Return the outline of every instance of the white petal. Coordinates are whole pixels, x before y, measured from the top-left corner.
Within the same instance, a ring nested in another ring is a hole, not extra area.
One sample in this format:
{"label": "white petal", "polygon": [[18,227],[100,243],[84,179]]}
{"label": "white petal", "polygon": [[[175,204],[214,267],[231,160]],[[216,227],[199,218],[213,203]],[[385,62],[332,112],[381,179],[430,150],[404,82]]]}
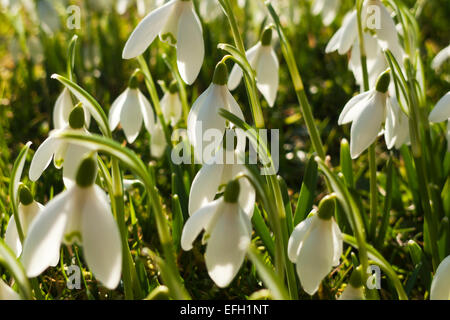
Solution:
{"label": "white petal", "polygon": [[64,158],[63,169],[63,176],[65,185],[68,187],[76,180],[76,176],[80,165],[85,156],[92,151],[84,146],[79,144],[68,143],[68,144]]}
{"label": "white petal", "polygon": [[392,149],[396,142],[397,137],[395,133],[395,131],[396,115],[390,102],[389,99],[387,104],[386,111],[387,114],[386,117],[384,135],[386,143],[388,149]]}
{"label": "white petal", "polygon": [[160,102],[161,108],[165,119],[171,123],[172,127],[174,127],[178,122],[181,118],[182,112],[182,105],[178,93],[173,94],[169,92],[166,92]]}
{"label": "white petal", "polygon": [[204,164],[202,168],[198,172],[193,181],[191,186],[189,198],[189,214],[191,215],[204,206],[208,203],[213,201],[215,196],[222,181],[222,173],[225,165],[219,164]]}
{"label": "white petal", "polygon": [[356,9],[349,14],[345,18],[343,23],[341,36],[339,40],[338,53],[342,55],[349,51],[350,48],[354,43],[357,38],[357,24]]}
{"label": "white petal", "polygon": [[434,58],[431,65],[434,70],[435,70],[439,69],[442,64],[449,58],[450,58],[450,45],[440,51]]}
{"label": "white petal", "polygon": [[340,115],[338,120],[338,124],[341,125],[354,121],[354,120],[359,114],[361,110],[362,105],[360,104],[361,102],[364,104],[366,100],[370,95],[372,91],[368,91],[357,95],[353,97],[347,102],[342,111]]}
{"label": "white petal", "polygon": [[181,246],[183,250],[188,251],[192,249],[192,244],[202,230],[207,229],[214,217],[218,209],[221,204],[222,200],[218,199],[205,205],[198,210],[194,212],[191,216],[186,222],[183,228],[181,239]]}
{"label": "white petal", "polygon": [[436,105],[431,112],[429,116],[429,121],[434,122],[441,122],[447,120],[450,116],[450,91],[449,91],[438,101]]}
{"label": "white petal", "polygon": [[430,291],[430,300],[450,300],[450,256],[447,256],[439,265],[433,278]]}
{"label": "white petal", "polygon": [[313,221],[313,217],[309,217],[299,223],[294,229],[289,239],[288,244],[288,256],[291,262],[296,262],[301,246],[301,244],[308,233],[309,233],[311,225]]}
{"label": "white petal", "polygon": [[256,80],[257,87],[267,101],[269,106],[273,107],[276,97],[278,88],[279,76],[279,64],[275,53],[272,48],[268,46],[264,46],[261,51],[258,63],[256,70],[257,79]]}
{"label": "white petal", "polygon": [[160,122],[158,122],[151,133],[151,145],[150,147],[151,151],[151,155],[156,158],[161,158],[167,146],[167,144],[166,140],[162,126]]}
{"label": "white petal", "polygon": [[[243,75],[243,72],[241,68],[238,64],[235,64],[232,69],[229,75],[228,84],[227,83],[229,90],[234,90],[239,84]],[[255,62],[258,60],[259,54],[262,47],[261,42],[258,42],[258,43],[246,51],[246,57],[251,66],[254,67]]]}
{"label": "white petal", "polygon": [[94,185],[92,190],[89,190],[88,196],[84,205],[84,209],[82,213],[82,241],[85,257],[88,265],[97,279],[101,281],[104,286],[111,290],[117,287],[120,280],[122,263],[122,249],[119,231],[113,216],[105,192],[99,187]]}
{"label": "white petal", "polygon": [[43,171],[47,168],[51,161],[54,154],[55,150],[57,150],[60,144],[60,140],[58,140],[51,136],[49,136],[39,147],[36,151],[31,162],[29,172],[29,177],[31,181],[37,181],[42,174]]}
{"label": "white petal", "polygon": [[130,89],[121,111],[120,116],[120,122],[121,124],[128,142],[129,144],[133,143],[139,134],[142,126],[143,117],[141,111],[139,98],[137,89]]}
{"label": "white petal", "polygon": [[332,223],[333,243],[334,252],[333,259],[333,266],[335,266],[339,265],[340,258],[343,252],[343,237],[340,229],[333,217],[332,219]]}
{"label": "white petal", "polygon": [[204,49],[203,36],[201,24],[192,6],[192,2],[189,1],[184,5],[188,5],[181,14],[178,27],[177,42],[177,63],[181,78],[189,85],[193,83],[199,74],[204,58]]}
{"label": "white petal", "polygon": [[177,3],[178,0],[172,0],[159,8],[149,13],[138,25],[134,30],[126,42],[122,55],[123,59],[130,59],[138,56],[143,53],[152,42],[164,26],[164,25],[168,18],[173,5]]}
{"label": "white petal", "polygon": [[351,131],[351,136],[350,149],[352,158],[355,159],[375,141],[380,131],[385,111],[385,101],[382,99],[386,99],[384,94],[376,94],[361,111],[352,124]]}
{"label": "white petal", "polygon": [[331,270],[333,262],[333,258],[334,254],[333,249],[333,238],[331,220],[325,221],[317,217],[315,222],[308,235],[303,241],[297,260],[297,271],[303,288],[308,294],[312,295],[317,291],[322,280]]}
{"label": "white petal", "polygon": [[450,152],[450,117],[447,124],[447,131],[446,135],[447,141],[448,152]]}
{"label": "white petal", "polygon": [[109,111],[109,125],[111,130],[113,131],[118,125],[120,121],[120,116],[122,108],[127,97],[130,89],[128,88],[118,96],[113,103]]}
{"label": "white petal", "polygon": [[[238,199],[239,204],[242,209],[248,216],[250,218],[252,217],[254,209],[256,196],[254,188],[248,180],[249,179],[239,179],[240,189],[240,193]],[[244,172],[248,174],[247,168],[243,165],[235,164],[237,165],[233,165],[233,174],[232,178],[234,178],[240,173]]]}
{"label": "white petal", "polygon": [[208,273],[217,286],[222,288],[228,286],[238,272],[242,264],[248,247],[250,243],[251,235],[248,228],[248,216],[239,209],[238,203],[231,204],[229,203],[224,203],[224,207],[219,209],[222,210],[219,215],[208,240],[205,258]]}
{"label": "white petal", "polygon": [[141,112],[144,122],[144,124],[148,132],[152,131],[155,125],[155,120],[152,108],[150,103],[146,97],[144,96],[140,90],[138,90],[138,94],[139,104]]}
{"label": "white petal", "polygon": [[363,288],[362,286],[358,288],[353,287],[351,284],[348,284],[347,286],[339,297],[338,300],[364,300],[364,293]]}
{"label": "white petal", "polygon": [[0,300],[21,300],[21,299],[18,293],[17,293],[10,287],[0,278]]}
{"label": "white petal", "polygon": [[28,277],[35,277],[42,273],[54,260],[55,255],[59,253],[59,250],[64,233],[66,224],[70,215],[69,211],[72,204],[70,200],[73,195],[73,190],[71,189],[60,194],[51,200],[33,222],[30,227],[30,229],[24,243],[22,258],[22,262]]}
{"label": "white petal", "polygon": [[56,129],[61,129],[67,125],[70,113],[73,107],[73,102],[69,90],[65,87],[58,97],[55,103],[53,113],[53,122]]}
{"label": "white petal", "polygon": [[22,250],[22,247],[18,233],[16,225],[14,218],[14,216],[11,216],[6,230],[4,239],[9,248],[13,251],[17,258],[19,256]]}

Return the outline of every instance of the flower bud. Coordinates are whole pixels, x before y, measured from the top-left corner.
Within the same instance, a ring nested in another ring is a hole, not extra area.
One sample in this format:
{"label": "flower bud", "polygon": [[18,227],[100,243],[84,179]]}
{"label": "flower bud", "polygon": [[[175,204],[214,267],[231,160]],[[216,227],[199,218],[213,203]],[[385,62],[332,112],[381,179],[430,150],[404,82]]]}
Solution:
{"label": "flower bud", "polygon": [[19,199],[20,203],[26,206],[31,204],[34,200],[32,195],[28,187],[24,185],[23,184],[20,188],[19,193]]}
{"label": "flower bud", "polygon": [[224,201],[227,202],[232,203],[236,203],[238,200],[239,195],[240,191],[240,186],[238,180],[231,180],[227,185],[224,194]]}
{"label": "flower bud", "polygon": [[355,288],[359,288],[363,286],[362,269],[362,268],[363,267],[359,266],[355,269],[354,269],[351,275],[349,283],[352,286]]}
{"label": "flower bud", "polygon": [[226,65],[224,62],[220,62],[216,65],[213,77],[213,83],[219,85],[226,85],[228,80],[228,70]]}
{"label": "flower bud", "polygon": [[94,184],[97,174],[97,165],[96,161],[93,157],[89,156],[87,156],[81,163],[78,169],[76,176],[76,182],[78,186],[84,188],[92,186]]}
{"label": "flower bud", "polygon": [[84,126],[85,120],[84,110],[82,107],[82,103],[80,102],[73,108],[69,116],[69,124],[72,129],[80,129]]}
{"label": "flower bud", "polygon": [[329,194],[322,199],[319,204],[318,213],[319,218],[323,219],[324,220],[328,220],[332,218],[334,214],[335,210],[335,202],[336,198],[337,198],[335,194]]}
{"label": "flower bud", "polygon": [[386,93],[388,89],[390,81],[390,69],[388,69],[379,76],[376,83],[376,89],[377,91],[382,93]]}
{"label": "flower bud", "polygon": [[272,35],[272,28],[268,27],[266,28],[265,28],[261,36],[261,42],[262,46],[267,46],[271,45]]}

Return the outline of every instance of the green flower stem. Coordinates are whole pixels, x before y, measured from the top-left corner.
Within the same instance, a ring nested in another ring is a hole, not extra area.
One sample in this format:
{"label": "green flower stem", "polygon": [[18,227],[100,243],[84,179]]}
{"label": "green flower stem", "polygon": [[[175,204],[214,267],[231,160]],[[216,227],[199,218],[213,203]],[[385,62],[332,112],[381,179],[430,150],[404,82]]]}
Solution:
{"label": "green flower stem", "polygon": [[291,46],[286,37],[277,14],[269,1],[266,1],[266,5],[275,23],[281,43],[282,52],[288,67],[300,107],[302,113],[310,136],[312,145],[317,154],[321,159],[325,159],[325,153],[323,144],[321,140],[319,131],[315,123],[311,107],[305,92],[303,82],[297,66]]}
{"label": "green flower stem", "polygon": [[[378,201],[377,183],[377,179],[376,154],[375,150],[376,142],[369,146],[368,152],[370,179],[370,213],[369,236],[370,239],[374,239],[376,233]],[[369,91],[369,85],[367,63],[362,26],[361,10],[362,10],[362,0],[357,0],[356,6],[357,8],[357,21],[358,35],[360,54],[361,65],[362,67],[363,85],[364,91]]]}
{"label": "green flower stem", "polygon": [[[259,99],[257,97],[256,89],[256,85],[254,79],[249,77],[245,72],[244,74],[244,81],[246,86],[247,94],[249,98],[252,112],[256,128],[265,128],[263,113],[261,108]],[[236,19],[234,14],[229,0],[219,0],[219,4],[220,3],[226,15],[230,25],[232,32],[235,44],[237,48],[246,60],[245,48],[237,23]]]}

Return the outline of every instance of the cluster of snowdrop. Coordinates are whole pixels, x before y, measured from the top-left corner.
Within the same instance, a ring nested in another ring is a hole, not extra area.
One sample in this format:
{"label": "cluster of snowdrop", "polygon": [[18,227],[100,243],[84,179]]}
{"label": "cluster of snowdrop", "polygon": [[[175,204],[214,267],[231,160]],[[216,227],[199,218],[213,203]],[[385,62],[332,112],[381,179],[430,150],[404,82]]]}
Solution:
{"label": "cluster of snowdrop", "polygon": [[[123,252],[120,232],[111,210],[111,205],[106,193],[96,182],[98,178],[97,150],[87,145],[69,142],[61,138],[64,132],[90,136],[91,111],[84,100],[74,105],[71,92],[65,87],[56,101],[53,114],[54,129],[36,151],[30,165],[29,174],[30,181],[37,181],[52,161],[55,167],[62,170],[65,190],[48,202],[45,206],[35,201],[29,188],[22,184],[15,192],[19,195],[18,216],[20,222],[11,217],[6,230],[5,241],[22,263],[28,277],[37,277],[49,267],[58,265],[61,244],[81,244],[86,262],[95,277],[107,288],[113,289],[118,286],[122,274]],[[192,250],[196,239],[203,232],[201,243],[206,246],[205,261],[209,276],[221,288],[227,287],[236,276],[243,263],[252,240],[252,220],[257,194],[250,180],[248,170],[241,160],[245,157],[246,134],[219,115],[222,108],[245,122],[241,107],[230,92],[238,86],[245,72],[236,62],[229,75],[225,59],[216,64],[211,84],[195,101],[187,116],[187,135],[195,157],[202,165],[191,184],[188,205],[189,218],[184,225],[181,236],[181,248],[186,251]],[[402,62],[405,54],[398,37],[398,29],[388,9],[378,0],[366,0],[362,10],[363,38],[358,37],[357,11],[353,11],[344,18],[343,24],[327,45],[326,52],[351,53],[349,67],[361,88],[365,87],[360,48],[363,39],[367,57],[368,89],[350,99],[339,116],[338,125],[351,124],[350,154],[353,159],[359,157],[383,133],[389,150],[410,143],[409,114],[401,106],[384,53],[388,48],[396,60]],[[205,54],[202,26],[191,0],[171,0],[146,15],[131,34],[123,50],[123,59],[131,59],[140,56],[157,37],[176,48],[177,67],[182,80],[189,85],[194,83],[200,72]],[[339,266],[343,250],[343,236],[334,216],[337,196],[333,193],[322,198],[317,208],[312,210],[306,218],[294,227],[287,244],[286,255],[295,264],[298,277],[305,292],[313,296],[334,266]],[[151,137],[150,150],[153,157],[161,158],[168,145],[161,120],[175,128],[182,118],[183,113],[178,84],[175,80],[167,88],[160,102],[162,114],[155,117],[152,105],[140,90],[137,71],[131,75],[127,88],[112,102],[107,123],[111,131],[121,127],[129,144],[133,144],[144,127]],[[272,27],[267,27],[256,44],[244,53],[254,73],[256,86],[271,108],[275,105],[279,82],[279,64],[272,42]],[[437,269],[431,287],[431,299],[450,299],[450,256],[443,260]],[[348,284],[338,299],[365,299],[362,269],[358,267],[353,270]],[[448,147],[450,152],[450,91],[437,104],[429,116],[430,123],[448,121],[447,131]],[[329,25],[335,18],[339,1],[315,0],[312,12],[323,15],[324,24]],[[223,141],[212,149],[207,148],[208,137],[202,134],[208,130],[217,130],[223,137]],[[18,294],[0,279],[0,299],[18,299]],[[380,25],[373,29],[368,11],[372,5],[379,9]],[[117,12],[125,12],[132,1],[118,1]],[[136,1],[142,13],[145,1]]]}

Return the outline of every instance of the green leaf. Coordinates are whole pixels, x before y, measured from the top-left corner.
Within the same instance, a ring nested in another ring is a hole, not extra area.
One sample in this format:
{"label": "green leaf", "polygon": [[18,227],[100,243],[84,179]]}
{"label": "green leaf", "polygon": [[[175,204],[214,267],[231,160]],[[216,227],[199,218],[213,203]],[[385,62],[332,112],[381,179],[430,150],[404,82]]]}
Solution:
{"label": "green leaf", "polygon": [[294,215],[294,226],[304,220],[312,208],[313,202],[315,196],[315,192],[317,187],[318,169],[317,163],[314,159],[314,156],[311,156],[308,161],[305,172],[300,191],[296,209]]}
{"label": "green leaf", "polygon": [[354,188],[354,182],[353,173],[352,162],[349,145],[348,141],[345,138],[341,140],[340,159],[340,163],[341,171],[343,174],[346,184],[349,188]]}
{"label": "green leaf", "polygon": [[176,249],[176,251],[180,251],[181,237],[184,224],[184,220],[182,211],[178,195],[174,194],[172,198],[172,216],[173,214],[172,228],[173,242]]}
{"label": "green leaf", "polygon": [[256,234],[260,237],[263,243],[269,254],[272,258],[273,259],[275,255],[275,248],[273,239],[270,233],[270,231],[265,222],[258,207],[258,206],[255,205],[254,212],[252,218],[252,222],[254,226]]}

